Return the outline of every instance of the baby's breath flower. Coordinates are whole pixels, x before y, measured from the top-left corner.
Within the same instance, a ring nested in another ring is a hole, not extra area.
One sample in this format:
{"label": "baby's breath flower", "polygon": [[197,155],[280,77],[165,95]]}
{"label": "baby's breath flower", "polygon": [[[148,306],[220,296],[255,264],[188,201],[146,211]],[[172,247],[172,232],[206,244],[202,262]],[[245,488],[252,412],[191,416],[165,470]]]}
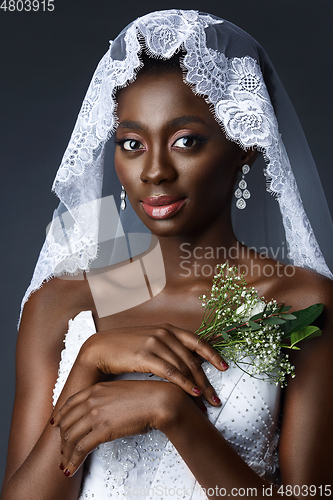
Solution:
{"label": "baby's breath flower", "polygon": [[[229,267],[226,263],[219,266],[219,272],[214,276],[211,291],[211,300],[207,300],[206,294],[199,298],[204,301],[202,305],[205,309],[202,325],[197,333],[208,340],[222,355],[228,362],[232,362],[249,374],[276,384],[285,385],[287,375],[294,376],[294,368],[290,363],[287,355],[281,353],[281,343],[282,333],[279,325],[264,323],[263,318],[271,318],[279,307],[274,299],[266,303],[263,298],[259,298],[256,291],[253,287],[248,287],[243,275],[239,276],[237,268]],[[258,314],[261,319],[254,319]]]}

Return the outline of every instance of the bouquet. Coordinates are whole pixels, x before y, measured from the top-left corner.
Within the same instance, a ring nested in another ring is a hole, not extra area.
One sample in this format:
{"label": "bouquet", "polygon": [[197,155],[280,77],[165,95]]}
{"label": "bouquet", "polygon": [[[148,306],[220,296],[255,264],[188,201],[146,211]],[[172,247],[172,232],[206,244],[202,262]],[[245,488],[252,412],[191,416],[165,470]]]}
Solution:
{"label": "bouquet", "polygon": [[205,309],[201,326],[196,333],[210,343],[228,362],[232,362],[249,375],[277,384],[286,385],[287,375],[295,377],[294,368],[290,363],[288,355],[281,348],[299,350],[298,345],[302,340],[320,336],[322,332],[319,327],[312,324],[323,311],[323,304],[315,304],[305,309],[290,313],[291,306],[286,306],[273,300],[266,302],[263,297],[259,298],[257,293],[253,287],[248,287],[243,275],[239,276],[237,267],[230,267],[226,263],[218,266],[218,271],[213,281],[209,299],[206,295],[201,295],[202,305]]}

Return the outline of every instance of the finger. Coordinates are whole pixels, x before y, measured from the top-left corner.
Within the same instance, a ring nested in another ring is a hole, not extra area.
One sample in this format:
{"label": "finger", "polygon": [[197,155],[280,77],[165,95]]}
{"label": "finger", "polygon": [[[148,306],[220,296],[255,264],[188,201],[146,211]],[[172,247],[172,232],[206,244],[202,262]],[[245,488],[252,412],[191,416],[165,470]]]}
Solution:
{"label": "finger", "polygon": [[87,429],[86,422],[80,421],[68,431],[69,435],[68,441],[64,449],[62,462],[59,469],[63,470],[66,476],[73,476],[83,463],[86,458],[102,441],[97,437],[97,433],[92,430],[88,433],[83,430]]}
{"label": "finger", "polygon": [[[161,377],[177,385],[190,395],[198,397],[202,395],[212,406],[219,406],[221,403],[214,389],[208,380],[204,372],[203,371],[193,374],[187,376],[183,374],[182,368],[176,368],[177,363],[175,361],[171,364],[157,357],[158,368],[152,368],[152,372]],[[195,377],[195,383],[193,383],[192,377]],[[184,365],[188,371],[187,365]]]}
{"label": "finger", "polygon": [[180,343],[179,346],[174,347],[179,349],[177,353],[182,360],[183,364],[186,368],[186,373],[184,373],[184,369],[182,366],[179,371],[184,374],[190,380],[195,382],[195,386],[199,388],[202,392],[203,397],[212,405],[217,406],[221,403],[213,387],[210,383],[205,373],[202,368],[202,359],[195,354],[188,350],[184,345]]}
{"label": "finger", "polygon": [[203,357],[204,359],[208,361],[220,371],[224,371],[228,369],[228,365],[221,355],[205,340],[201,338],[196,334],[179,328],[172,325],[168,325],[168,329],[190,350],[197,353],[198,355]]}
{"label": "finger", "polygon": [[201,366],[202,362],[200,358],[186,349],[183,354],[183,360],[190,369],[195,382],[197,386],[201,389],[203,397],[211,404],[214,406],[220,406],[220,400],[216,393],[215,389],[213,388]]}
{"label": "finger", "polygon": [[164,329],[157,330],[157,335],[148,336],[142,350],[133,365],[133,371],[150,373],[151,372],[156,375],[178,385],[191,395],[197,395],[201,394],[201,389],[196,386],[190,367],[186,365],[183,359],[185,353],[189,356],[193,357],[188,350],[178,339],[175,335]]}
{"label": "finger", "polygon": [[202,394],[202,390],[194,383],[192,375],[189,369],[174,352],[170,351],[170,356],[166,356],[168,359],[162,359],[152,353],[147,360],[150,367],[149,371],[162,378],[177,385],[190,395],[193,396],[199,396]]}
{"label": "finger", "polygon": [[208,413],[207,407],[206,406],[202,398],[203,397],[196,397],[198,398],[194,398],[193,400],[195,403],[203,413],[207,415]]}
{"label": "finger", "polygon": [[[87,400],[73,408],[62,417],[59,423],[60,433],[62,446],[62,450],[67,457],[65,451],[67,444],[72,440],[68,438],[74,436],[74,439],[78,439],[80,436],[76,434],[72,434],[74,428],[74,432],[79,432],[79,429],[82,429],[82,437],[90,431],[91,425],[88,425],[87,429],[82,428],[83,424],[82,418],[83,420],[86,415],[91,415],[91,421],[94,421],[92,413],[93,411],[92,406]],[[78,422],[80,422],[81,427],[77,426]]]}
{"label": "finger", "polygon": [[50,421],[51,425],[57,426],[61,420],[63,418],[74,408],[79,405],[87,399],[90,393],[90,388],[88,388],[75,394],[69,397],[63,406],[57,411],[55,413]]}
{"label": "finger", "polygon": [[[162,377],[178,385],[190,394],[200,395],[200,391],[208,402],[215,406],[219,405],[220,401],[214,389],[207,378],[201,366],[202,361],[198,355],[194,354],[173,334],[166,332],[159,338],[166,344],[164,344],[157,339],[159,350],[155,346],[154,353],[169,363],[168,367],[165,363],[163,367],[164,373]],[[158,366],[155,370],[159,368]],[[157,374],[154,370],[153,372]]]}

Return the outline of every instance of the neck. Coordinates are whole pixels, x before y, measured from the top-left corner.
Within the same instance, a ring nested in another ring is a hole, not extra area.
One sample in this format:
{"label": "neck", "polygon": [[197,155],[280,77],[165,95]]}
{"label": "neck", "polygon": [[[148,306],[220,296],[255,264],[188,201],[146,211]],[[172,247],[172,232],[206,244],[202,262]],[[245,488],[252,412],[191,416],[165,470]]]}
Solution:
{"label": "neck", "polygon": [[228,261],[230,265],[238,265],[240,258],[240,254],[243,247],[237,240],[234,234],[230,218],[222,223],[219,221],[211,227],[207,227],[204,231],[198,231],[197,234],[187,234],[175,237],[158,237],[163,257],[167,283],[176,285],[188,283],[190,285],[202,281],[206,281],[210,283],[216,273],[216,266]]}

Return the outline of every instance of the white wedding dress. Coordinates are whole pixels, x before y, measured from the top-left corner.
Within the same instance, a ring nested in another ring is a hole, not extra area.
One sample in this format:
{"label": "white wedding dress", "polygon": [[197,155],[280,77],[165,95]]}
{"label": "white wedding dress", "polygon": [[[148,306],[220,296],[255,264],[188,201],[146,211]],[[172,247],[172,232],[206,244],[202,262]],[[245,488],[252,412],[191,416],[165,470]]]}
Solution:
{"label": "white wedding dress", "polygon": [[[164,434],[158,431],[152,431],[145,435],[134,436],[103,444],[90,454],[85,463],[82,486],[79,500],[90,499],[100,500],[115,499],[163,499],[170,496],[174,499],[205,499],[206,495],[177,451]],[[231,367],[225,372],[220,372],[207,362],[202,365],[223,404],[217,408],[208,406],[208,417],[247,464],[260,475],[277,484],[279,479],[278,458],[278,422],[280,403],[280,389],[276,385],[250,377],[236,367]],[[69,322],[69,328],[65,340],[65,348],[62,352],[58,378],[54,391],[54,405],[57,400],[81,346],[85,340],[96,332],[91,312],[86,310]],[[126,379],[147,379],[147,374],[131,373],[117,378]]]}

